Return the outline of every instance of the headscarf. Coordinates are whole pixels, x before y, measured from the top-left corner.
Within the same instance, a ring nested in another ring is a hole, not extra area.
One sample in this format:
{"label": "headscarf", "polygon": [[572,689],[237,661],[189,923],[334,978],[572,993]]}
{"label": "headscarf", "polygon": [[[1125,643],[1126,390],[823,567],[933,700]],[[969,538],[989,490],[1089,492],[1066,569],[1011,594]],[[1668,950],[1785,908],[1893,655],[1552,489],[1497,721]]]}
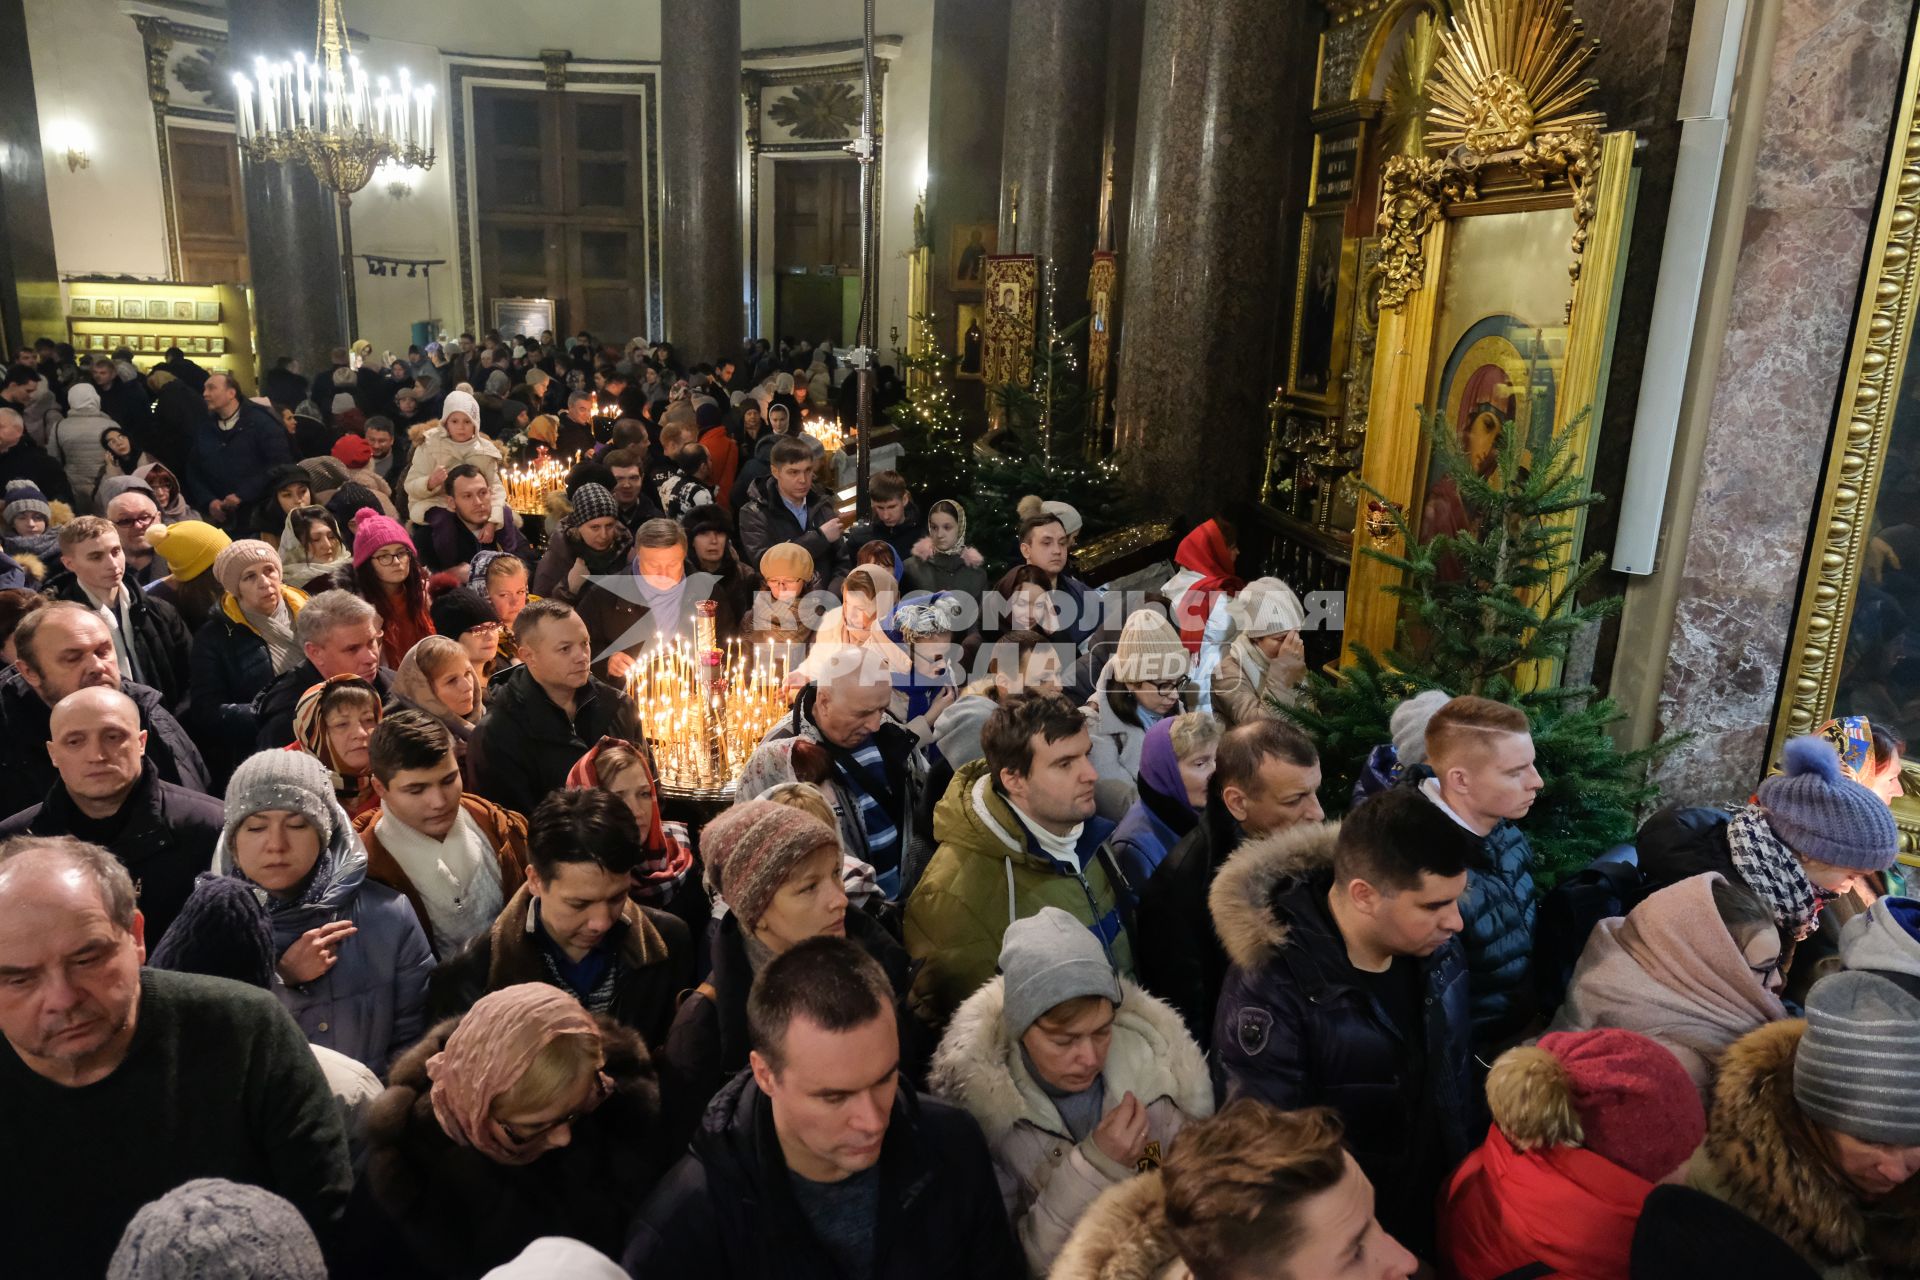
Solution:
{"label": "headscarf", "polygon": [[633,753],[655,798],[651,811],[649,826],[643,837],[643,858],[639,869],[639,890],[650,899],[662,899],[683,880],[692,867],[692,851],[669,831],[662,818],[657,779],[646,750],[626,740],[604,735],[568,772],[565,785],[570,789],[599,789],[602,785],[599,775],[598,759],[602,751],[610,747],[624,747]]}
{"label": "headscarf", "polygon": [[462,740],[470,734],[480,714],[478,673],[476,671],[476,705],[466,717],[453,712],[433,690],[433,679],[427,668],[427,661],[445,653],[467,662],[466,651],[457,640],[444,635],[432,635],[421,638],[407,653],[396,670],[392,686],[394,694],[445,723]]}
{"label": "headscarf", "polygon": [[1184,836],[1197,825],[1198,814],[1189,801],[1185,782],[1180,770],[1180,761],[1171,741],[1171,733],[1178,716],[1169,714],[1149,727],[1143,742],[1138,777],[1142,801],[1179,836]]}
{"label": "headscarf", "polygon": [[147,485],[150,492],[158,493],[154,486],[154,478],[156,474],[164,477],[171,486],[172,496],[168,504],[160,509],[161,522],[167,525],[198,518],[186,502],[179,479],[170,469],[160,462],[148,462],[134,469],[133,476]]}
{"label": "headscarf", "polygon": [[344,688],[355,686],[364,689],[373,700],[375,724],[381,719],[383,712],[381,698],[373,685],[356,674],[339,674],[312,686],[303,693],[296,704],[293,723],[296,747],[317,759],[327,770],[338,802],[351,814],[367,806],[372,797],[371,775],[345,775],[333,754],[325,723],[325,705],[333,694]]}
{"label": "headscarf", "polygon": [[[299,508],[288,514],[287,524],[281,535],[279,547],[283,569],[283,581],[302,590],[307,584],[324,575],[334,575],[351,569],[350,540],[337,537],[341,549],[340,554],[330,561],[318,562],[312,560],[293,515],[308,508]],[[324,513],[326,508],[318,507]]]}
{"label": "headscarf", "polygon": [[[437,1122],[450,1140],[501,1163],[519,1163],[523,1154],[491,1114],[495,1102],[514,1087],[549,1044],[564,1035],[601,1036],[595,1019],[569,994],[550,984],[535,982],[504,987],[481,997],[462,1018],[439,1051],[428,1059],[425,1070],[432,1082],[429,1097]],[[611,1090],[611,1080],[601,1071],[598,1092],[589,1107],[597,1106]]]}
{"label": "headscarf", "polygon": [[1198,653],[1206,626],[1217,595],[1236,596],[1246,584],[1235,573],[1234,557],[1216,520],[1209,520],[1190,532],[1179,544],[1174,557],[1176,564],[1201,576],[1176,603],[1175,616],[1183,643],[1190,653]]}

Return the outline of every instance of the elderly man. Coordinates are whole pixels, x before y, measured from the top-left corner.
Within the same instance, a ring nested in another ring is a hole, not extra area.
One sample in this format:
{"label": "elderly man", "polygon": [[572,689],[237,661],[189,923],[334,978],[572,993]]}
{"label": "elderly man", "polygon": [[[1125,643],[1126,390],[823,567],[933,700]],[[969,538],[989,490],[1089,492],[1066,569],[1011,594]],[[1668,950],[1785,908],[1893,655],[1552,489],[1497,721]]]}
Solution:
{"label": "elderly man", "polygon": [[0,406],[0,488],[14,480],[29,480],[49,499],[71,501],[72,492],[63,467],[38,443],[27,434],[25,419],[20,411],[10,406]]}
{"label": "elderly man", "polygon": [[230,373],[216,372],[208,377],[202,396],[212,420],[204,424],[192,447],[185,481],[189,501],[213,523],[225,526],[240,522],[265,494],[269,475],[278,467],[293,464],[292,447],[285,426],[267,410],[243,398]]}
{"label": "elderly man", "polygon": [[321,1069],[293,1020],[271,994],[230,981],[144,969],[147,933],[127,870],[108,851],[75,839],[26,836],[0,845],[0,1091],[7,1100],[0,1138],[13,1155],[0,1170],[0,1202],[8,1206],[8,1273],[24,1277],[102,1276],[125,1225],[142,1206],[193,1178],[220,1177],[265,1188],[288,1199],[322,1235],[328,1234],[353,1184],[341,1117]]}
{"label": "elderly man", "polygon": [[13,669],[0,676],[0,808],[12,815],[42,801],[57,780],[46,749],[51,737],[50,709],[73,692],[98,686],[121,689],[139,707],[141,728],[149,734],[145,749],[161,779],[200,793],[211,793],[209,774],[200,752],[153,688],[122,679],[108,625],[94,610],[69,602],[55,602],[26,616],[12,637],[17,659]]}
{"label": "elderly man", "polygon": [[503,522],[494,520],[491,484],[486,476],[471,463],[462,463],[448,469],[444,486],[451,500],[452,510],[431,505],[423,510],[423,523],[428,533],[423,556],[430,569],[444,570],[467,565],[480,550],[504,551],[520,558],[531,567],[535,557],[510,508],[502,508]]}
{"label": "elderly man", "polygon": [[120,543],[124,558],[124,578],[133,589],[140,590],[168,575],[168,566],[148,539],[148,531],[161,522],[159,509],[151,494],[143,489],[129,488],[113,496],[106,504],[106,518],[113,527]]}
{"label": "elderly man", "polygon": [[383,699],[389,694],[393,673],[380,666],[381,626],[373,606],[345,590],[328,590],[311,597],[295,619],[294,636],[308,660],[271,681],[255,699],[254,709],[258,730],[256,744],[260,750],[284,747],[294,741],[293,712],[301,695],[312,686],[336,675],[354,674],[372,683]]}
{"label": "elderly man", "polygon": [[59,777],[43,800],[0,823],[0,838],[18,835],[71,836],[100,843],[122,862],[138,887],[140,909],[155,941],[163,934],[191,892],[197,874],[209,867],[224,820],[220,801],[162,780],[155,765],[143,754],[150,735],[142,726],[139,705],[117,689],[95,685],[67,695],[51,710],[48,752]]}
{"label": "elderly man", "polygon": [[716,634],[723,638],[737,633],[737,619],[731,604],[718,590],[718,579],[711,573],[687,573],[687,536],[680,523],[662,518],[647,521],[638,529],[629,573],[589,579],[578,598],[577,611],[587,626],[594,646],[596,675],[617,680],[625,677],[639,654],[647,647],[674,637],[694,638],[696,605],[710,599],[716,603]]}
{"label": "elderly man", "polygon": [[580,391],[569,395],[564,417],[560,421],[554,453],[559,457],[566,458],[578,453],[590,454],[598,442],[595,427],[596,398],[592,392]]}
{"label": "elderly man", "polygon": [[64,571],[50,579],[44,588],[48,596],[92,607],[108,623],[123,675],[158,690],[170,706],[185,700],[189,682],[188,664],[192,638],[174,606],[128,582],[121,540],[113,525],[97,516],[80,516],[60,528],[58,538]]}

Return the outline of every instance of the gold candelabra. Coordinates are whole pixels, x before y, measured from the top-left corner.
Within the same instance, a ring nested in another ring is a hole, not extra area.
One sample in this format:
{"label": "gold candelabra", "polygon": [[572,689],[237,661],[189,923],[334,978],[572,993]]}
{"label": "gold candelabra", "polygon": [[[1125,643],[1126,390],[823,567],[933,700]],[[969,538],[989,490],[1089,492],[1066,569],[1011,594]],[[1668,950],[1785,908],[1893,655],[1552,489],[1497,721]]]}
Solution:
{"label": "gold candelabra", "polygon": [[508,504],[518,515],[544,514],[548,494],[564,491],[567,476],[580,459],[577,452],[572,458],[563,460],[545,455],[530,462],[503,467],[500,473]]}
{"label": "gold candelabra", "polygon": [[794,691],[786,687],[793,656],[791,644],[757,646],[750,652],[734,639],[721,648],[714,640],[713,602],[700,602],[694,642],[681,639],[653,647],[638,658],[626,677],[626,687],[637,709],[641,730],[650,744],[661,785],[679,790],[719,794],[731,789],[750,756],[768,732],[788,714]]}

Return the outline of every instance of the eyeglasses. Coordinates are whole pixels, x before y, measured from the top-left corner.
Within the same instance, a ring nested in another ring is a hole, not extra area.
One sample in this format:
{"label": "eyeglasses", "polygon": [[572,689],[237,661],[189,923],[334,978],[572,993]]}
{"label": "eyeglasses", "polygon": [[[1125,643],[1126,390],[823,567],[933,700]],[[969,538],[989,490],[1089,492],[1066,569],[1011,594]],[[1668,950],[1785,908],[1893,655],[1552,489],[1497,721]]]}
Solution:
{"label": "eyeglasses", "polygon": [[1170,696],[1178,692],[1185,681],[1178,679],[1166,681],[1146,682],[1146,687],[1157,694]]}
{"label": "eyeglasses", "polygon": [[485,636],[493,633],[500,629],[501,623],[489,621],[480,623],[468,628],[465,634]]}
{"label": "eyeglasses", "polygon": [[393,565],[407,563],[410,558],[410,553],[403,549],[377,551],[371,558],[374,563],[381,565]]}
{"label": "eyeglasses", "polygon": [[158,516],[150,514],[143,514],[135,516],[115,519],[111,522],[117,529],[130,530],[148,527],[156,521]]}
{"label": "eyeglasses", "polygon": [[516,1145],[529,1144],[565,1126],[571,1126],[602,1104],[612,1091],[612,1083],[603,1073],[597,1075],[595,1089],[581,1106],[567,1115],[546,1123],[535,1126],[520,1126],[501,1121],[497,1122],[505,1135]]}
{"label": "eyeglasses", "polygon": [[1764,983],[1769,981],[1781,971],[1781,960],[1777,958],[1764,966],[1748,966],[1751,972]]}

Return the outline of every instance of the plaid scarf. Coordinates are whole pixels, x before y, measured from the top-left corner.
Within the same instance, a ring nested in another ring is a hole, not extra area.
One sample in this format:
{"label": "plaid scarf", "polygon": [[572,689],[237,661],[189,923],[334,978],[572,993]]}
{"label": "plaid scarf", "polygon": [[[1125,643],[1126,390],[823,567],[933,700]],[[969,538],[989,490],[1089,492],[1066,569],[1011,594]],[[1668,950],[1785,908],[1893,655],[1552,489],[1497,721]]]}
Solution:
{"label": "plaid scarf", "polygon": [[1731,819],[1727,830],[1732,862],[1746,884],[1770,906],[1777,923],[1798,941],[1813,932],[1822,903],[1834,896],[1818,889],[1807,877],[1797,855],[1776,837],[1759,805],[1753,803]]}

